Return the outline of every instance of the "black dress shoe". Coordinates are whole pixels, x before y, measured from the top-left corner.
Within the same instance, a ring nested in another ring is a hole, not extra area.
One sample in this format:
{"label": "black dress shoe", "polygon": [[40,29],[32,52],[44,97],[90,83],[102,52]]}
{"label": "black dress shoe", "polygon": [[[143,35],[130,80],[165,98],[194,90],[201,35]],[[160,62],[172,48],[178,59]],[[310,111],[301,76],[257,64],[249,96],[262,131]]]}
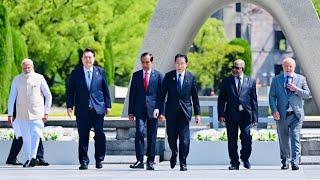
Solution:
{"label": "black dress shoe", "polygon": [[243,164],[246,169],[251,169],[251,165],[249,161],[250,160],[246,160],[242,162],[244,163]]}
{"label": "black dress shoe", "polygon": [[30,161],[28,159],[23,165],[23,167],[31,167],[29,165]]}
{"label": "black dress shoe", "polygon": [[37,166],[35,165],[39,164],[39,161],[37,159],[33,158],[30,160],[29,166],[32,167]]}
{"label": "black dress shoe", "polygon": [[102,162],[96,162],[96,167],[97,169],[101,169],[103,167]]}
{"label": "black dress shoe", "polygon": [[180,171],[187,171],[187,169],[186,165],[180,165]]}
{"label": "black dress shoe", "polygon": [[289,164],[284,164],[281,166],[281,170],[285,170],[289,169]]}
{"label": "black dress shoe", "polygon": [[297,165],[292,164],[292,168],[291,166],[292,170],[299,170],[299,166]]}
{"label": "black dress shoe", "polygon": [[130,168],[135,169],[144,169],[144,163],[142,161],[138,161],[136,162],[132,165],[129,166]]}
{"label": "black dress shoe", "polygon": [[147,163],[146,168],[146,170],[154,170],[154,166],[153,163]]}
{"label": "black dress shoe", "polygon": [[176,158],[177,157],[171,157],[170,161],[170,165],[171,169],[174,169],[177,161]]}
{"label": "black dress shoe", "polygon": [[79,168],[79,170],[87,170],[88,169],[88,165],[86,163],[82,163]]}
{"label": "black dress shoe", "polygon": [[16,159],[14,160],[8,160],[7,159],[6,164],[11,165],[24,165]]}
{"label": "black dress shoe", "polygon": [[230,170],[239,170],[239,166],[235,166],[231,165],[227,168]]}
{"label": "black dress shoe", "polygon": [[35,166],[49,166],[50,164],[43,159],[38,159],[38,164]]}

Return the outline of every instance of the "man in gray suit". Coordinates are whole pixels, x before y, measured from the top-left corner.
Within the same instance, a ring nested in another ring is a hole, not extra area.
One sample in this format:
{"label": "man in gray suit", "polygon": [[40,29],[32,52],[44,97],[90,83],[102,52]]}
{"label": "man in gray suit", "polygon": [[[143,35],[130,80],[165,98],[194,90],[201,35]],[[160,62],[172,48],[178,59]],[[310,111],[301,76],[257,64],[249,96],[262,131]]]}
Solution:
{"label": "man in gray suit", "polygon": [[285,58],[282,64],[284,73],[278,75],[273,78],[271,85],[269,96],[269,102],[273,117],[276,122],[280,148],[280,156],[282,160],[282,165],[281,169],[288,169],[289,165],[290,153],[291,155],[291,160],[292,170],[298,170],[299,168],[298,164],[299,164],[301,154],[300,153],[301,149],[300,140],[300,132],[304,118],[303,99],[311,98],[311,94],[304,76],[294,73],[296,65],[295,60],[291,58]]}

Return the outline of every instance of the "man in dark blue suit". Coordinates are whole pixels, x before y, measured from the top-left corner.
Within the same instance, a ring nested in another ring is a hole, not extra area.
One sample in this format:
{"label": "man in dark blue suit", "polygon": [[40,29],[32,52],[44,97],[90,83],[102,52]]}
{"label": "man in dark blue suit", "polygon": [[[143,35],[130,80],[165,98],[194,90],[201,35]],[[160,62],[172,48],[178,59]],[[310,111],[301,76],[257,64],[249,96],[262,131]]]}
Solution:
{"label": "man in dark blue suit", "polygon": [[228,142],[228,148],[229,156],[231,160],[230,163],[229,170],[238,170],[240,165],[238,153],[238,148],[237,144],[238,138],[238,130],[240,127],[241,135],[240,133],[241,145],[240,158],[243,162],[245,168],[250,169],[251,167],[249,160],[251,153],[252,138],[250,132],[251,127],[255,126],[258,120],[258,108],[256,90],[256,84],[255,80],[251,78],[244,75],[243,72],[246,63],[242,60],[236,60],[233,65],[232,76],[223,79],[218,98],[218,117],[220,123],[226,123]]}
{"label": "man in dark blue suit", "polygon": [[[159,95],[157,98],[157,108],[154,112],[154,117],[158,117],[160,114],[160,121],[166,120],[167,132],[168,137],[168,141],[172,154],[170,161],[170,165],[172,169],[175,167],[178,150],[177,144],[177,140],[179,137],[179,151],[180,171],[187,171],[186,160],[189,152],[190,140],[190,136],[189,123],[191,119],[192,115],[192,104],[194,109],[196,123],[199,124],[201,119],[200,118],[200,109],[197,91],[197,85],[196,80],[194,75],[186,70],[188,63],[188,57],[182,54],[177,54],[175,57],[175,70],[169,72],[165,75],[160,91]],[[167,100],[165,106],[165,114],[163,111],[162,105],[165,99],[167,95]]]}
{"label": "man in dark blue suit", "polygon": [[156,143],[158,122],[156,118],[153,118],[153,112],[155,108],[157,94],[159,94],[160,87],[163,79],[163,75],[158,71],[152,68],[153,64],[153,58],[152,54],[146,52],[141,55],[141,63],[142,69],[138,71],[133,74],[130,88],[129,101],[129,107],[128,111],[129,115],[129,120],[132,121],[136,118],[136,123],[135,146],[137,162],[129,167],[132,168],[144,168],[143,160],[144,152],[144,137],[147,131],[147,155],[146,170],[154,170],[154,165]]}
{"label": "man in dark blue suit", "polygon": [[95,52],[91,49],[87,48],[83,51],[82,58],[83,66],[79,66],[74,69],[71,74],[67,86],[66,96],[67,98],[67,112],[70,118],[73,111],[73,107],[75,107],[75,113],[79,136],[79,150],[78,148],[80,166],[79,170],[88,169],[89,159],[87,154],[89,139],[89,134],[92,127],[94,128],[95,136],[94,135],[95,145],[95,152],[96,168],[102,168],[102,162],[104,159],[106,151],[106,138],[103,129],[104,117],[111,109],[111,102],[105,73],[103,69],[93,65],[95,60]]}

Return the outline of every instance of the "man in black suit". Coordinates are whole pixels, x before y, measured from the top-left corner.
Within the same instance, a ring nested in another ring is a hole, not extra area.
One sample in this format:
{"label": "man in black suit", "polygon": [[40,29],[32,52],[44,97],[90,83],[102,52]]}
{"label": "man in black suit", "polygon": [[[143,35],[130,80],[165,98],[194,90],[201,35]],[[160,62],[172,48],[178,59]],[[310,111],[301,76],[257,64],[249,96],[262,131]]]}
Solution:
{"label": "man in black suit", "polygon": [[79,66],[74,69],[71,74],[67,86],[66,96],[67,98],[67,112],[70,118],[73,111],[73,107],[75,107],[75,112],[79,136],[79,150],[78,148],[80,166],[80,170],[88,169],[89,159],[87,154],[89,139],[89,134],[92,127],[94,128],[95,134],[94,138],[95,142],[95,152],[96,168],[98,169],[102,168],[102,162],[104,159],[106,151],[106,138],[103,129],[104,117],[111,109],[111,102],[105,72],[102,68],[93,65],[95,60],[95,52],[91,49],[87,48],[83,51],[82,58],[83,66]]}
{"label": "man in black suit", "polygon": [[[17,160],[17,157],[19,153],[21,150],[23,144],[23,140],[22,137],[18,137],[14,136],[8,157],[6,163],[6,164],[13,165],[22,165],[22,163]],[[40,139],[36,157],[37,162],[36,165],[39,166],[49,166],[49,163],[44,160],[44,150],[41,138]],[[16,104],[14,104],[13,118],[15,119],[16,115]],[[13,125],[9,123],[10,127],[11,126]]]}
{"label": "man in black suit", "polygon": [[245,63],[243,60],[236,60],[234,63],[231,76],[223,79],[218,98],[218,117],[220,123],[226,123],[228,142],[228,148],[229,156],[231,160],[230,163],[229,170],[238,170],[240,165],[238,153],[237,149],[238,149],[237,143],[238,139],[238,130],[240,127],[241,135],[240,133],[241,145],[240,158],[243,162],[245,168],[250,169],[251,167],[249,159],[251,152],[252,138],[250,132],[251,127],[255,126],[257,122],[258,118],[258,108],[256,90],[256,83],[254,79],[248,77],[243,74]]}
{"label": "man in black suit", "polygon": [[[195,116],[195,120],[198,125],[200,122],[200,109],[197,91],[197,85],[196,80],[194,75],[186,70],[188,63],[188,57],[182,54],[177,54],[175,57],[175,70],[169,72],[165,75],[157,101],[157,108],[154,112],[154,117],[158,117],[159,114],[160,121],[167,119],[166,123],[167,129],[168,140],[169,144],[172,154],[170,161],[170,165],[173,170],[176,164],[176,159],[178,151],[177,144],[177,140],[179,137],[179,151],[180,171],[187,171],[186,160],[189,152],[190,140],[190,136],[189,123],[191,119],[192,115],[192,105],[193,105]],[[165,99],[167,95],[167,100],[165,106],[165,117],[163,110],[162,105]]]}
{"label": "man in black suit", "polygon": [[159,94],[160,87],[163,79],[163,75],[158,71],[152,68],[153,66],[153,55],[147,52],[141,55],[141,63],[142,69],[138,71],[133,74],[130,88],[129,101],[129,107],[128,112],[130,121],[136,120],[135,148],[137,161],[136,163],[130,166],[130,168],[144,168],[143,160],[144,152],[144,137],[147,131],[147,155],[146,170],[154,170],[155,149],[156,147],[157,129],[158,123],[156,118],[153,118],[153,112],[155,108],[157,94]]}

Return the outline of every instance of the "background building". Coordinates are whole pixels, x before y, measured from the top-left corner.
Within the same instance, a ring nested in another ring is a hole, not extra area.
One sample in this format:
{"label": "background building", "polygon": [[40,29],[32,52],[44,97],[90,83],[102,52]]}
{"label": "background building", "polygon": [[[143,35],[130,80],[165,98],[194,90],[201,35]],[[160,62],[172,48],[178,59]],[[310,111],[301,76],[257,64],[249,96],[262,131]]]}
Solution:
{"label": "background building", "polygon": [[[213,14],[213,17],[223,20],[227,37],[227,38],[231,40],[235,38],[242,38],[247,40],[251,46],[253,70],[252,76],[258,79],[262,86],[266,86],[270,85],[273,76],[281,72],[281,60],[285,57],[294,57],[294,54],[290,45],[276,20],[265,10],[253,4],[238,3],[225,6],[224,8]],[[298,72],[299,68],[297,68]]]}

